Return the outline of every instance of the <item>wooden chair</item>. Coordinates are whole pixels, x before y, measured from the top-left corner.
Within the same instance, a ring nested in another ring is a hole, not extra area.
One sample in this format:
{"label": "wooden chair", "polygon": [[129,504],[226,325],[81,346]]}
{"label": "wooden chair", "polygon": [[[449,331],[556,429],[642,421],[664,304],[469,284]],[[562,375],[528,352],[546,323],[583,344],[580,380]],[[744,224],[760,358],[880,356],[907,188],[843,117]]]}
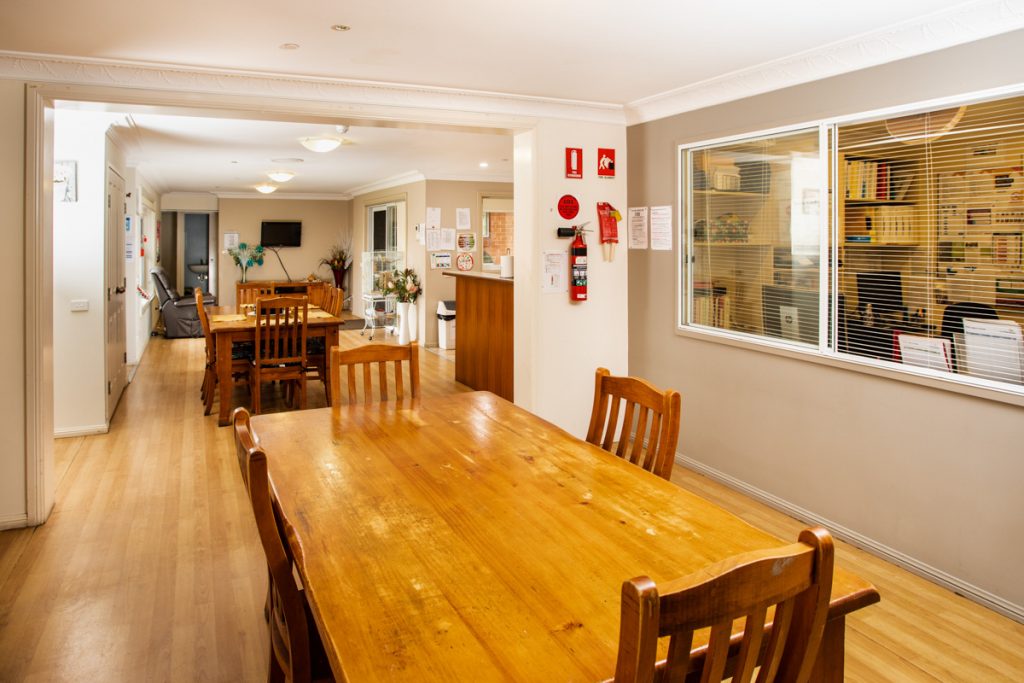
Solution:
{"label": "wooden chair", "polygon": [[308,284],[307,289],[307,296],[309,300],[309,305],[323,308],[322,303],[330,284],[322,281],[313,281]]}
{"label": "wooden chair", "polygon": [[[627,460],[665,479],[670,480],[679,432],[681,397],[675,390],[662,390],[639,378],[611,376],[606,368],[597,368],[593,408],[586,440]],[[625,409],[621,429],[618,434],[620,407],[625,402]]]}
{"label": "wooden chair", "polygon": [[[195,288],[195,294],[196,304],[206,346],[206,364],[203,382],[201,388],[201,399],[204,404],[204,415],[210,415],[214,399],[217,393],[216,388],[218,383],[216,345],[213,337],[207,312],[204,304],[203,293],[200,288]],[[248,377],[250,360],[244,351],[239,351],[238,355],[232,357],[232,377]]]}
{"label": "wooden chair", "polygon": [[[834,548],[830,533],[821,527],[802,530],[797,543],[779,548],[752,552],[731,558],[657,588],[647,576],[623,582],[619,648],[614,683],[697,680],[698,674],[702,683],[730,677],[738,683],[750,682],[755,666],[760,666],[757,683],[776,681],[801,683],[809,679],[822,638],[832,586]],[[693,631],[710,627],[708,646],[691,653]],[[667,659],[656,663],[659,637],[670,637]],[[732,639],[733,621],[744,618],[743,633]],[[768,623],[768,609],[774,605],[774,615]]]}
{"label": "wooden chair", "polygon": [[269,570],[270,644],[269,681],[290,681],[296,683],[315,680],[324,681],[333,680],[326,655],[303,589],[297,583],[293,573],[294,559],[287,541],[281,534],[287,523],[272,497],[267,466],[267,457],[251,430],[249,413],[243,408],[236,408],[232,416],[237,454]]}
{"label": "wooden chair", "polygon": [[306,296],[298,297],[271,297],[258,299],[256,303],[256,320],[254,356],[250,370],[250,385],[252,396],[253,410],[258,415],[261,411],[261,382],[266,381],[277,381],[288,382],[289,398],[293,398],[297,391],[299,409],[305,408],[306,393],[307,323],[308,305]]}
{"label": "wooden chair", "polygon": [[238,282],[236,285],[236,306],[255,304],[259,298],[274,296],[274,291],[272,283],[247,282],[247,283]]}
{"label": "wooden chair", "polygon": [[[378,344],[369,344],[345,351],[337,347],[332,348],[330,356],[331,390],[331,401],[334,406],[342,406],[342,365],[347,368],[345,375],[346,403],[353,404],[360,402],[371,403],[374,395],[373,384],[377,385],[379,400],[384,401],[389,399],[387,363],[392,363],[394,372],[394,397],[400,401],[406,397],[406,389],[403,378],[402,363],[407,363],[409,378],[408,393],[411,398],[418,398],[420,391],[418,345],[414,342],[406,346]],[[361,366],[362,383],[360,392],[356,379],[356,366]],[[377,363],[377,373],[371,372],[371,365]]]}

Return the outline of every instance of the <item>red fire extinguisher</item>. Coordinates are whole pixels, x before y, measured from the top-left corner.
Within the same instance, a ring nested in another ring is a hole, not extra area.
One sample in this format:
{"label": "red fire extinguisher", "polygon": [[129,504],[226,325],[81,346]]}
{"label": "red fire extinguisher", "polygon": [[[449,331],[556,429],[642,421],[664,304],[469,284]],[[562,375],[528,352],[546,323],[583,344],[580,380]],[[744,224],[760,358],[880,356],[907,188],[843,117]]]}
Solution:
{"label": "red fire extinguisher", "polygon": [[575,238],[570,247],[570,300],[574,302],[587,301],[587,247],[583,235],[583,226],[574,226],[575,232]]}

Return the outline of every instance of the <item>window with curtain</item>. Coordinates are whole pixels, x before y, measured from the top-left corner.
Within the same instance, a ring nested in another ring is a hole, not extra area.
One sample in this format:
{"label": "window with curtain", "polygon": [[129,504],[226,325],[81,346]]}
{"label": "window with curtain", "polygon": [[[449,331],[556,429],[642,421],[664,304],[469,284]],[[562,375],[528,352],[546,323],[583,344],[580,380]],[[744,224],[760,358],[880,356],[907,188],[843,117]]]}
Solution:
{"label": "window with curtain", "polygon": [[[819,163],[818,129],[684,149],[684,239],[686,247],[682,324],[696,329],[710,328],[779,341],[804,350],[876,363],[890,368],[1020,392],[1024,381],[1024,241],[1024,97],[1011,97],[829,127],[831,172]],[[826,288],[819,285],[820,244],[828,243]],[[827,312],[827,342],[820,342],[819,312]],[[826,180],[831,203],[818,196]],[[832,208],[831,223],[819,219]]]}

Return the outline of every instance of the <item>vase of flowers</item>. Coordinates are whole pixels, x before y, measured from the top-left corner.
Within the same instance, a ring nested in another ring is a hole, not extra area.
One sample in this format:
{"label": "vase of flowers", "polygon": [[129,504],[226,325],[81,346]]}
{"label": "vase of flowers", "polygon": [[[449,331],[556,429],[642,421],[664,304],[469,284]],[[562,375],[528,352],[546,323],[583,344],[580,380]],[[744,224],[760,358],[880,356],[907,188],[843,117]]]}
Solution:
{"label": "vase of flowers", "polygon": [[227,250],[227,252],[232,258],[234,262],[241,270],[241,283],[247,282],[247,272],[249,268],[256,266],[262,266],[264,262],[264,248],[261,244],[251,245],[241,241],[238,246]]}
{"label": "vase of flowers", "polygon": [[396,307],[398,315],[398,332],[400,344],[407,344],[411,341],[415,341],[417,325],[414,319],[416,312],[415,303],[422,291],[419,278],[413,269],[405,269],[382,273],[377,283],[377,288],[386,296],[394,296],[397,302]]}
{"label": "vase of flowers", "polygon": [[343,290],[343,282],[347,271],[351,264],[351,255],[347,249],[339,245],[335,245],[330,249],[327,257],[321,259],[320,264],[328,266],[332,271],[336,287]]}

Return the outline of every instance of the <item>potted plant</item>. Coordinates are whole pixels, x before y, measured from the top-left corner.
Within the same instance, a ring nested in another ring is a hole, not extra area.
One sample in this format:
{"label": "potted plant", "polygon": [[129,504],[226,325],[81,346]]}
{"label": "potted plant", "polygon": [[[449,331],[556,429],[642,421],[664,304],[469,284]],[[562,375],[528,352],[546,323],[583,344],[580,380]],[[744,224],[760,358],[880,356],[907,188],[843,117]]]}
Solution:
{"label": "potted plant", "polygon": [[330,249],[327,257],[321,259],[320,264],[328,266],[332,271],[336,287],[342,290],[345,275],[351,263],[351,255],[347,249],[339,245],[335,245]]}
{"label": "potted plant", "polygon": [[262,266],[264,262],[264,248],[261,244],[251,245],[244,242],[240,242],[237,247],[228,249],[227,252],[232,258],[234,262],[241,270],[241,283],[247,282],[247,273],[248,269],[254,266]]}

